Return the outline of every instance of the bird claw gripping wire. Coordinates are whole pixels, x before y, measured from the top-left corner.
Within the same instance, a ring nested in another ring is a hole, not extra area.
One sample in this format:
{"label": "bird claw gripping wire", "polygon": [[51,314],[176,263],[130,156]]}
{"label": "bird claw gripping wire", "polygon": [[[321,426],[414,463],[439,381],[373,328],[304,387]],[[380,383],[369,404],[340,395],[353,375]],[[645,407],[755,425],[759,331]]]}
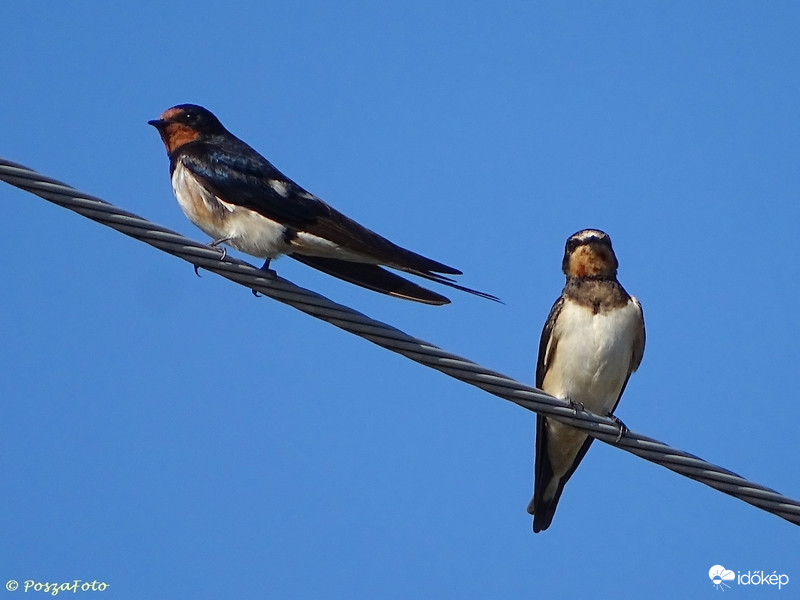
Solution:
{"label": "bird claw gripping wire", "polygon": [[[277,274],[275,270],[269,268],[270,266],[271,259],[267,258],[264,263],[259,269],[273,278],[277,277]],[[259,297],[264,296],[256,290],[251,288],[251,291],[255,297]]]}
{"label": "bird claw gripping wire", "polygon": [[[229,241],[230,238],[224,238],[213,241],[207,245],[210,248],[217,249],[221,251],[221,255],[219,259],[221,261],[225,259],[227,255],[227,249],[224,247],[218,248],[219,245],[225,242]],[[195,274],[200,278],[199,270],[200,266],[196,264],[193,265]]]}
{"label": "bird claw gripping wire", "polygon": [[627,434],[629,430],[628,428],[619,418],[612,414],[607,415],[618,427],[618,434],[615,443],[619,443],[623,436]]}
{"label": "bird claw gripping wire", "polygon": [[574,400],[568,398],[568,402],[573,411],[573,416],[577,416],[578,412],[584,412],[585,408],[583,403],[574,401]]}

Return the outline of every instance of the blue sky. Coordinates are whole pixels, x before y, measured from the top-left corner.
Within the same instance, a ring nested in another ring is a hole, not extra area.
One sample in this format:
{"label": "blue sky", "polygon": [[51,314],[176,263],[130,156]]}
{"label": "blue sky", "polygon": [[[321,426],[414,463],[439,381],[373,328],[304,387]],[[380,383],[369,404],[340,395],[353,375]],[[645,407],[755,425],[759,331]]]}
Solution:
{"label": "blue sky", "polygon": [[[0,102],[1,154],[203,242],[207,238],[183,217],[170,189],[166,154],[148,121],[178,102],[201,103],[294,180],[352,217],[403,245],[464,270],[463,284],[501,296],[504,306],[454,292],[450,307],[419,306],[352,287],[285,258],[273,264],[282,276],[488,367],[532,384],[540,329],[563,284],[560,263],[566,237],[587,226],[610,233],[620,262],[620,281],[643,303],[648,335],[645,357],[616,412],[629,426],[798,498],[797,438],[798,287],[800,7],[790,2],[560,3],[237,3],[196,3],[16,3],[4,10]],[[567,486],[550,530],[533,536],[526,508],[532,488],[535,415],[207,273],[198,279],[187,264],[2,183],[4,237],[0,295],[0,472],[4,481],[0,580],[103,580],[111,585],[102,597],[454,598],[583,597],[602,591],[623,598],[717,595],[707,575],[710,566],[788,574],[791,588],[800,585],[797,526],[598,442]],[[733,592],[764,598],[779,591],[753,587]]]}

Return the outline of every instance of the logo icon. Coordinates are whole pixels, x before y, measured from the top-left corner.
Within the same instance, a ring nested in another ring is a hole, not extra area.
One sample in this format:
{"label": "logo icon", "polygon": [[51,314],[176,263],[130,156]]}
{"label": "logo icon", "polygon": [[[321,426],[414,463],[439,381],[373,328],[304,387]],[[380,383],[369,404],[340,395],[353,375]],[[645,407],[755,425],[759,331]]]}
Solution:
{"label": "logo icon", "polygon": [[709,578],[716,589],[730,588],[730,585],[724,582],[732,581],[735,579],[735,575],[733,571],[725,569],[722,565],[714,565],[709,570]]}

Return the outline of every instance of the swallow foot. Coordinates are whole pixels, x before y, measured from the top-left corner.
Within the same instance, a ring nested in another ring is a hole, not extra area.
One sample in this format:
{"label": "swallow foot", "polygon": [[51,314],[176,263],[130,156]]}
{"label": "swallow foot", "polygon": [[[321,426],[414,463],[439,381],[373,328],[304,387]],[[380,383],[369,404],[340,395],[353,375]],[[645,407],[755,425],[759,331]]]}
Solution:
{"label": "swallow foot", "polygon": [[227,249],[224,247],[218,247],[222,244],[228,242],[233,238],[222,238],[213,241],[208,244],[209,248],[217,249],[221,251],[221,255],[219,259],[221,261],[225,259],[227,255]]}
{"label": "swallow foot", "polygon": [[[215,240],[206,245],[207,247],[220,250],[221,254],[219,260],[224,260],[227,255],[227,249],[223,247],[222,248],[218,248],[219,245],[226,242],[230,240],[230,238],[223,238],[221,239]],[[200,266],[195,264],[193,266],[195,274],[200,278],[199,270]]]}
{"label": "swallow foot", "polygon": [[577,416],[578,412],[584,412],[585,408],[583,403],[574,401],[572,399],[568,399],[568,402],[573,411],[573,416]]}
{"label": "swallow foot", "polygon": [[[259,270],[260,270],[267,274],[272,278],[278,277],[276,271],[270,268],[271,259],[267,258],[264,263]],[[255,297],[260,297],[264,295],[254,289],[250,289]]]}
{"label": "swallow foot", "polygon": [[627,427],[619,418],[612,414],[607,415],[618,427],[618,434],[615,443],[619,443],[623,436],[627,434],[629,430]]}
{"label": "swallow foot", "polygon": [[208,244],[208,247],[211,248],[220,250],[221,254],[219,260],[221,261],[225,259],[227,255],[227,249],[224,247],[219,248],[218,246],[228,240],[226,239],[219,239],[221,240],[216,240]]}
{"label": "swallow foot", "polygon": [[[228,237],[226,238],[222,238],[214,240],[207,245],[212,248],[216,248],[221,244],[225,243],[231,240],[233,238]],[[222,247],[223,257],[226,255],[226,249]]]}

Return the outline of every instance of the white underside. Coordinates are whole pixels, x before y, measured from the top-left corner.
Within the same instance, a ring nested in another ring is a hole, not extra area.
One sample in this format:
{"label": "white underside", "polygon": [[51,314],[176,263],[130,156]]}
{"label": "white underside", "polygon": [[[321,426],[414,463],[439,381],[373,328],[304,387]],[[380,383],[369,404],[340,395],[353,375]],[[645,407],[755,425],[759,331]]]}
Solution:
{"label": "white underside", "polygon": [[[600,415],[608,414],[614,406],[631,368],[635,340],[641,333],[642,323],[640,306],[632,299],[625,307],[602,314],[595,314],[590,310],[573,302],[566,302],[559,315],[551,337],[557,341],[554,363],[549,366],[542,385],[543,390],[557,397],[580,403],[588,410]],[[548,453],[556,480],[566,474],[587,436],[578,430],[549,419]],[[553,481],[548,491],[554,492],[558,481]]]}
{"label": "white underside", "polygon": [[172,175],[172,188],[179,204],[188,219],[214,240],[225,240],[225,244],[235,249],[255,257],[272,259],[287,253],[294,253],[362,262],[374,262],[362,254],[350,251],[323,238],[301,231],[288,244],[285,238],[286,227],[254,211],[226,202],[207,190],[196,179],[179,161]]}

